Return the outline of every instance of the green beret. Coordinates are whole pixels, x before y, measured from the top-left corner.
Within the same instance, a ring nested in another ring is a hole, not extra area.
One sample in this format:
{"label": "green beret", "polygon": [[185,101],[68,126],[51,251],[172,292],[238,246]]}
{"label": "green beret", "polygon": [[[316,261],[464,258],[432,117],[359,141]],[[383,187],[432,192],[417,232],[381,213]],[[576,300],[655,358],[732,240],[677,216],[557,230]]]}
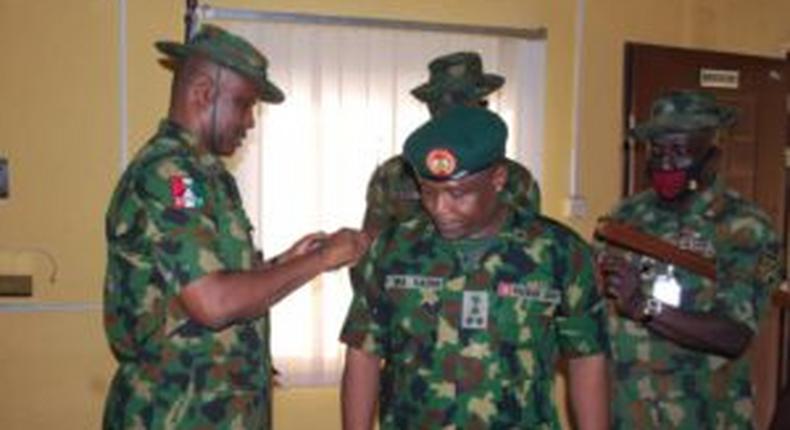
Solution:
{"label": "green beret", "polygon": [[500,88],[504,83],[505,79],[501,76],[483,72],[481,56],[475,52],[456,52],[435,58],[429,64],[429,81],[411,90],[412,95],[421,101],[427,103],[434,103],[438,101],[449,93],[460,94],[467,100],[477,100]]}
{"label": "green beret", "polygon": [[221,28],[213,25],[203,24],[200,29],[186,44],[168,41],[158,41],[155,45],[159,51],[178,60],[182,60],[192,55],[201,55],[216,63],[229,68],[249,79],[257,86],[260,100],[272,103],[281,103],[285,98],[283,92],[267,78],[267,72],[268,62],[264,55],[244,39]]}
{"label": "green beret", "polygon": [[651,115],[650,119],[634,127],[631,131],[632,135],[641,140],[650,140],[671,133],[685,133],[727,127],[733,124],[736,118],[736,110],[731,107],[718,104],[714,96],[709,92],[694,90],[671,91],[653,102],[651,109]]}
{"label": "green beret", "polygon": [[418,175],[431,180],[455,180],[488,168],[505,157],[505,145],[508,133],[507,126],[497,114],[480,107],[457,106],[451,109],[443,115],[433,118],[421,126],[408,137],[404,145],[403,155]]}

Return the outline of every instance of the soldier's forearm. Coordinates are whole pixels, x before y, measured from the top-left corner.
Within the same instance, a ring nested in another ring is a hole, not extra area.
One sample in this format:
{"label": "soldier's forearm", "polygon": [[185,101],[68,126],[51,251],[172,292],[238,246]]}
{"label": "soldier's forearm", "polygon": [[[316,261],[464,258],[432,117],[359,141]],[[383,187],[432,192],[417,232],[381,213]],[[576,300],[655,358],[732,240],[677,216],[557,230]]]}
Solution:
{"label": "soldier's forearm", "polygon": [[255,270],[232,272],[217,272],[206,275],[192,282],[183,288],[179,297],[189,316],[200,324],[216,329],[224,327],[233,322],[262,315],[275,303],[326,269],[318,249],[296,257],[286,262]]}
{"label": "soldier's forearm", "polygon": [[752,336],[752,332],[746,325],[712,313],[690,313],[671,306],[664,306],[660,314],[655,316],[645,324],[651,330],[672,341],[690,349],[711,353],[729,358],[739,357],[745,350]]}
{"label": "soldier's forearm", "polygon": [[580,430],[604,430],[609,428],[609,420],[608,381],[605,355],[600,354],[576,358],[569,360],[569,390],[577,425]]}
{"label": "soldier's forearm", "polygon": [[348,347],[346,355],[346,362],[343,375],[341,391],[342,403],[342,421],[344,430],[369,430],[373,428],[374,416],[378,395],[380,363],[380,359],[356,348]]}

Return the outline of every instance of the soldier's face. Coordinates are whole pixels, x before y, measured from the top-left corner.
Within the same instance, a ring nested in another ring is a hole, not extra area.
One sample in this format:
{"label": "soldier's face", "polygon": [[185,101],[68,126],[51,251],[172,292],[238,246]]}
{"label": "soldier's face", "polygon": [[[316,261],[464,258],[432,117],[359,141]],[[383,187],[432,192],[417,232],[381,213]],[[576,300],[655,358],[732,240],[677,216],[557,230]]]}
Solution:
{"label": "soldier's face", "polygon": [[255,85],[247,79],[225,68],[222,73],[219,84],[219,93],[217,97],[215,108],[216,109],[215,118],[211,118],[212,127],[211,151],[217,155],[226,156],[231,156],[241,144],[246,135],[246,131],[255,125],[253,110],[257,102],[257,93]]}
{"label": "soldier's face", "polygon": [[499,165],[459,180],[443,181],[432,181],[423,178],[419,178],[421,201],[442,236],[448,239],[475,238],[484,237],[495,233],[499,226],[503,207],[496,195],[503,189],[507,176],[507,172],[504,166]]}
{"label": "soldier's face", "polygon": [[713,137],[712,132],[701,132],[699,133],[675,133],[662,136],[651,141],[649,148],[648,168],[652,187],[661,198],[668,201],[679,201],[692,189],[690,185],[692,180],[697,182],[700,170],[705,162],[705,156],[711,148]]}
{"label": "soldier's face", "polygon": [[700,160],[704,155],[712,144],[713,136],[712,132],[700,132],[698,133],[678,133],[668,134],[652,140],[649,146],[649,169],[654,172],[659,171],[688,170],[694,162]]}

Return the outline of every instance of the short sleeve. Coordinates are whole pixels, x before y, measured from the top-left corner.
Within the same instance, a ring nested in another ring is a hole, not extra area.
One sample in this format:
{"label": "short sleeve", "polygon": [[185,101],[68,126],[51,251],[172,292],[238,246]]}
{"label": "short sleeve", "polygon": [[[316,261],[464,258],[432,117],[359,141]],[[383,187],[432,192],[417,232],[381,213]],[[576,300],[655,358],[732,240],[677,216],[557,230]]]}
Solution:
{"label": "short sleeve", "polygon": [[372,229],[379,231],[391,223],[391,216],[388,212],[387,207],[388,198],[387,193],[386,178],[384,166],[380,166],[373,173],[367,187],[366,196],[366,209],[363,223],[364,229],[368,231]]}
{"label": "short sleeve", "polygon": [[562,282],[564,287],[561,310],[558,320],[557,328],[561,351],[568,356],[584,356],[607,352],[608,346],[608,338],[606,328],[606,310],[603,299],[596,286],[591,248],[578,238],[573,237],[566,246],[558,247],[561,263]]}
{"label": "short sleeve", "polygon": [[384,357],[386,347],[387,313],[383,302],[385,299],[376,280],[374,263],[376,252],[380,241],[376,240],[368,253],[352,271],[352,277],[354,288],[353,297],[341,331],[340,340],[349,346],[380,357]]}
{"label": "short sleeve", "polygon": [[745,219],[733,224],[737,226],[717,243],[717,285],[714,303],[714,311],[746,325],[755,331],[773,290],[777,288],[783,277],[783,267],[778,237],[770,225],[757,219]]}
{"label": "short sleeve", "polygon": [[152,240],[153,252],[158,269],[168,279],[167,285],[178,290],[192,281],[212,272],[225,268],[220,257],[218,246],[219,242],[218,223],[213,213],[216,200],[214,193],[221,191],[208,177],[186,160],[169,157],[147,167],[139,177],[136,187],[144,207],[144,216],[148,217],[147,232]]}

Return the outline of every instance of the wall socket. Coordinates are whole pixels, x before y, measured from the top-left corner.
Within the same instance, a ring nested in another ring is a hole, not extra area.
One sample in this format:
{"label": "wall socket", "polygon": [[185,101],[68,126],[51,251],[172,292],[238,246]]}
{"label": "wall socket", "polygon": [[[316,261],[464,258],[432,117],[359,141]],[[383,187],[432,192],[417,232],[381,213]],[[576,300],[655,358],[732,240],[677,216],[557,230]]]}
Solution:
{"label": "wall socket", "polygon": [[31,275],[0,275],[0,296],[13,297],[32,297],[32,285],[33,283]]}
{"label": "wall socket", "polygon": [[587,214],[588,209],[586,200],[584,197],[576,195],[567,197],[564,203],[564,212],[566,217],[572,219],[579,219],[584,218]]}

